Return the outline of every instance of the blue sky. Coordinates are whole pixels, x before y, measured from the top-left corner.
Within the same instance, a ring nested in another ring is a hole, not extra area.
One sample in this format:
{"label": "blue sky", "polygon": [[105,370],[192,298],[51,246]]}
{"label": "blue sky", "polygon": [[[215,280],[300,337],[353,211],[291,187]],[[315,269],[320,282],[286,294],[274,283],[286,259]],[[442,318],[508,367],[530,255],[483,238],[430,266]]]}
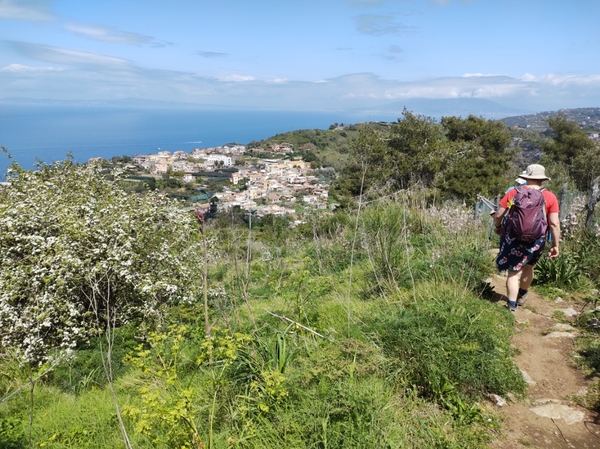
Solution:
{"label": "blue sky", "polygon": [[582,107],[600,107],[600,2],[596,0],[308,0],[297,1],[273,0],[0,0],[0,96],[64,100],[112,100],[132,98],[226,106],[295,109],[342,109],[372,107],[415,99],[475,98],[492,100],[504,106],[534,111]]}

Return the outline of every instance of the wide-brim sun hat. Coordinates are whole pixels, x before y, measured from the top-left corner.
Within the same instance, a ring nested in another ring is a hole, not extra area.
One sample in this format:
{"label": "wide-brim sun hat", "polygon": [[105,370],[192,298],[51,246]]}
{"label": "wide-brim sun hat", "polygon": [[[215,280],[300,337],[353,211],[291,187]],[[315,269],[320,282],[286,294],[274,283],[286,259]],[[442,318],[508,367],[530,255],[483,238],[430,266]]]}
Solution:
{"label": "wide-brim sun hat", "polygon": [[545,175],[545,169],[543,165],[537,164],[529,165],[525,171],[518,176],[523,179],[540,180],[550,180],[550,178]]}

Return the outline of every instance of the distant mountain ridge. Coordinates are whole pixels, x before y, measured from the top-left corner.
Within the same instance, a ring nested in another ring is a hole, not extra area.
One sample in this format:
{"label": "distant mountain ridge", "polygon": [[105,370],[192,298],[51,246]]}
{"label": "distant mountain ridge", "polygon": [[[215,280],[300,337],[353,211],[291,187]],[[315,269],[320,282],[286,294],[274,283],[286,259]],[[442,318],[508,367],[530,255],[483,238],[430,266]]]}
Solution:
{"label": "distant mountain ridge", "polygon": [[[490,100],[471,98],[458,98],[454,99],[409,99],[366,108],[355,108],[345,111],[351,113],[376,117],[381,116],[401,118],[404,108],[415,114],[428,116],[438,120],[442,117],[456,116],[465,117],[472,115],[492,120],[501,120],[508,126],[514,126],[542,131],[548,128],[547,118],[561,114],[588,131],[600,131],[600,107],[578,108],[539,112],[523,110],[507,107]],[[235,108],[210,104],[189,103],[131,98],[108,100],[70,100],[38,99],[23,97],[5,97],[0,99],[0,105],[62,107],[91,107],[156,109],[205,110],[223,111],[232,110],[252,110],[252,108],[244,107]],[[254,108],[254,110],[275,110],[272,108]]]}
{"label": "distant mountain ridge", "polygon": [[[471,114],[491,119],[497,119],[509,116],[528,114],[533,112],[506,107],[489,100],[469,98],[460,98],[456,99],[409,99],[376,106],[349,109],[345,111],[336,111],[371,116],[392,116],[401,117],[402,113],[405,108],[414,113],[439,119],[443,116],[467,116]],[[108,100],[71,100],[37,99],[22,97],[5,97],[0,99],[0,104],[28,106],[84,107],[104,107],[182,109],[225,110],[247,110],[251,109],[260,110],[291,110],[288,108],[262,108],[236,107],[193,103],[177,102],[131,98]],[[337,112],[333,111],[314,111],[317,112]]]}

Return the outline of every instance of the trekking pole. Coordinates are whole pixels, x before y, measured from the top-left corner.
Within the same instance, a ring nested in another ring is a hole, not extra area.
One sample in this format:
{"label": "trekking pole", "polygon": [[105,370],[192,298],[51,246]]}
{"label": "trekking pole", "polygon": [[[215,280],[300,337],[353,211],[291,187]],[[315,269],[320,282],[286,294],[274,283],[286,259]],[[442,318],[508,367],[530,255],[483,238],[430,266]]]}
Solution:
{"label": "trekking pole", "polygon": [[488,239],[486,246],[486,254],[489,250],[490,243],[493,235],[493,234],[495,227],[495,221],[493,217],[490,221],[490,226],[489,230]]}

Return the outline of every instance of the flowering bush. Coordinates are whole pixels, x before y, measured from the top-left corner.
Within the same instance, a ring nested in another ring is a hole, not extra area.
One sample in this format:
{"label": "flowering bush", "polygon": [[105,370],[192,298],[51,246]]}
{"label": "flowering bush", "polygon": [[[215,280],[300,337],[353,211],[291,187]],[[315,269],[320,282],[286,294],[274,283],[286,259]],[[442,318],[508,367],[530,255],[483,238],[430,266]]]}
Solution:
{"label": "flowering bush", "polygon": [[473,217],[473,212],[465,207],[461,207],[456,204],[446,203],[440,208],[433,205],[425,210],[425,212],[431,219],[439,219],[443,228],[452,235],[459,235],[471,232],[478,227],[478,223]]}
{"label": "flowering bush", "polygon": [[25,362],[33,363],[44,362],[53,349],[70,350],[94,331],[99,331],[107,325],[118,325],[134,319],[142,319],[156,314],[162,305],[170,301],[186,299],[193,295],[192,268],[200,263],[202,251],[198,245],[198,226],[194,219],[165,197],[150,193],[138,196],[126,194],[118,185],[118,173],[102,174],[96,165],[79,166],[69,160],[51,165],[43,165],[36,171],[23,171],[16,167],[18,174],[0,194],[0,346],[17,350]]}
{"label": "flowering bush", "polygon": [[563,239],[568,238],[576,238],[582,231],[584,227],[587,207],[585,196],[578,196],[574,198],[569,206],[568,212],[561,221],[561,235]]}

